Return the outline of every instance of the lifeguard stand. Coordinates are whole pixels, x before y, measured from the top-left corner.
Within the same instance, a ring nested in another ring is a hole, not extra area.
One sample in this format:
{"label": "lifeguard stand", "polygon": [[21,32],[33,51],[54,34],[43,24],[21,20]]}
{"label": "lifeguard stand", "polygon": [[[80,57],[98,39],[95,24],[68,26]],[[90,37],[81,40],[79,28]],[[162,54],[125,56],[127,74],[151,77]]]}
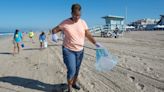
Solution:
{"label": "lifeguard stand", "polygon": [[119,32],[123,32],[125,29],[124,21],[124,17],[119,16],[115,16],[110,15],[106,16],[105,16],[101,18],[105,19],[106,24],[104,28],[106,28],[106,30],[111,31],[113,32],[116,28],[117,26],[119,30]]}

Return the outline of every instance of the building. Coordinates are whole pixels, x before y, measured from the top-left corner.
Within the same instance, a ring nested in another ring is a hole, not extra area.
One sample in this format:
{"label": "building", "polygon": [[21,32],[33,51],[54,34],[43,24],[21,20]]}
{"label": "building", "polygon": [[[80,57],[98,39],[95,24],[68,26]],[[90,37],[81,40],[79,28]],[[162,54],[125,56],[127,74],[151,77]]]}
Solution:
{"label": "building", "polygon": [[153,19],[148,18],[144,19],[141,19],[131,23],[130,25],[133,26],[138,30],[153,30],[154,26],[156,25],[159,20],[160,19]]}
{"label": "building", "polygon": [[154,28],[154,30],[164,30],[164,15],[160,15],[161,17],[161,19],[160,20]]}
{"label": "building", "polygon": [[156,24],[158,25],[164,25],[164,15],[160,15],[161,17],[160,21]]}
{"label": "building", "polygon": [[110,15],[106,16],[105,16],[101,18],[105,19],[106,25],[105,25],[108,30],[112,31],[116,29],[117,27],[119,30],[120,31],[124,31],[125,29],[124,21],[124,17],[119,16],[115,16]]}

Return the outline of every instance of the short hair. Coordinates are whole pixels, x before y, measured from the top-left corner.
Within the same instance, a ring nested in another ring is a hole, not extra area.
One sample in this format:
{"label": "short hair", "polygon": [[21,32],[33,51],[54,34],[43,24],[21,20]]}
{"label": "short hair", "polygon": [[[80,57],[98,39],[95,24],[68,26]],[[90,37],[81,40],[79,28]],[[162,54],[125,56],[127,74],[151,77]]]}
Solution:
{"label": "short hair", "polygon": [[41,35],[44,35],[46,33],[42,32]]}
{"label": "short hair", "polygon": [[72,12],[72,13],[76,11],[81,11],[81,7],[80,4],[76,4],[78,3],[74,4],[73,4],[71,8]]}

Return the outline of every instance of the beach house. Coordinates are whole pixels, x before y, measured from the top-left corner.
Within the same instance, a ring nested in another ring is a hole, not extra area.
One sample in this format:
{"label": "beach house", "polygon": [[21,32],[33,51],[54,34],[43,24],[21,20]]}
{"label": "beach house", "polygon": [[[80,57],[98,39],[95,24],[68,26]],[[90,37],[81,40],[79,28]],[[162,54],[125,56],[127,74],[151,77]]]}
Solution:
{"label": "beach house", "polygon": [[137,20],[131,23],[130,25],[134,26],[137,30],[153,30],[154,26],[156,25],[159,20],[160,19],[156,19],[147,18],[143,19]]}

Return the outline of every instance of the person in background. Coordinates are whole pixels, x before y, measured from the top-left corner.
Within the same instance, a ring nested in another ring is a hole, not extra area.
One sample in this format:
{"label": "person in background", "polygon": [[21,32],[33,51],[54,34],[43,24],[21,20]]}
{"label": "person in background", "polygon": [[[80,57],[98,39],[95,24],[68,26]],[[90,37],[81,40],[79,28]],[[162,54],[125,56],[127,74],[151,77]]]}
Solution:
{"label": "person in background", "polygon": [[32,31],[30,31],[28,35],[30,39],[31,42],[34,43],[35,43],[33,39],[34,37],[34,32]]}
{"label": "person in background", "polygon": [[13,39],[14,48],[13,55],[17,52],[15,51],[17,47],[18,51],[18,54],[20,52],[21,44],[23,37],[22,33],[17,29],[16,28]]}
{"label": "person in background", "polygon": [[39,35],[40,47],[41,48],[45,47],[44,46],[44,42],[46,41],[46,36],[44,32],[43,32]]}
{"label": "person in background", "polygon": [[117,37],[117,35],[119,31],[119,29],[116,24],[116,27],[114,31],[115,37],[116,39]]}
{"label": "person in background", "polygon": [[85,21],[79,17],[81,17],[81,6],[78,4],[73,4],[71,10],[72,17],[69,18],[65,20],[57,26],[56,27],[52,29],[52,33],[55,34],[62,31],[64,32],[64,36],[62,49],[63,55],[63,59],[67,69],[67,76],[68,88],[68,92],[72,92],[72,87],[78,90],[80,90],[80,86],[77,83],[79,72],[83,57],[84,51],[84,47],[83,49],[85,37],[87,37],[90,42],[91,42],[98,47],[99,47],[99,45],[92,36]]}

